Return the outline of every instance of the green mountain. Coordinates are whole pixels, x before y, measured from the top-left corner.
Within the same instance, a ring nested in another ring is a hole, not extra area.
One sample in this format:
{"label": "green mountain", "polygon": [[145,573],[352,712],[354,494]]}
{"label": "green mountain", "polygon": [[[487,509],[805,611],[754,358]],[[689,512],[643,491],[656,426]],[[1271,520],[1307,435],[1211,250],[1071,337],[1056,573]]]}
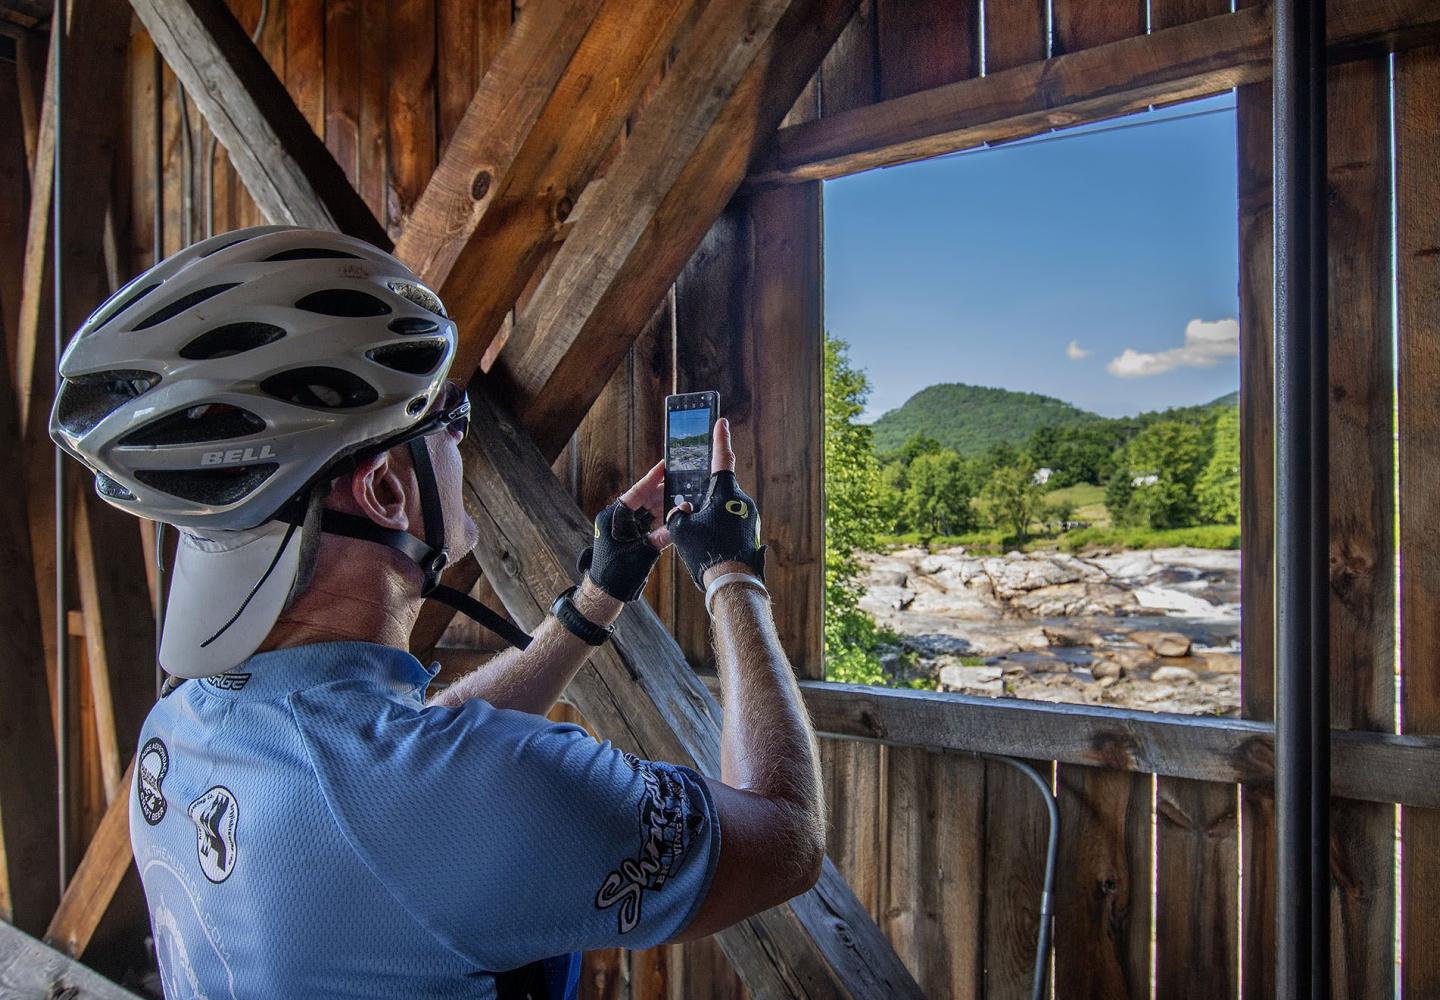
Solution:
{"label": "green mountain", "polygon": [[930,386],[917,393],[899,408],[885,413],[871,425],[876,451],[881,454],[898,449],[917,432],[922,432],[964,456],[978,456],[1000,442],[1023,446],[1038,428],[1104,419],[1097,415],[1055,398],[1038,394],[956,383],[943,383]]}

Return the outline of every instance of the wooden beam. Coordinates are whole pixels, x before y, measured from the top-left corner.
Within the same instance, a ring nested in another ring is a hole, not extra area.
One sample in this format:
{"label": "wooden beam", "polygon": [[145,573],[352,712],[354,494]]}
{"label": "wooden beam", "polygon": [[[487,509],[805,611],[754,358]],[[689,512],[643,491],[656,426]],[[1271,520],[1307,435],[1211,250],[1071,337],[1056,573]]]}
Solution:
{"label": "wooden beam", "polygon": [[[64,146],[63,153],[65,202],[63,216],[64,306],[61,327],[73,331],[111,291],[105,259],[106,228],[114,223],[110,214],[111,186],[121,119],[109,102],[74,96],[124,93],[131,12],[124,0],[72,0],[66,42],[67,52],[84,55],[66,59]],[[20,412],[33,579],[38,601],[47,670],[54,664],[56,624],[53,472],[56,453],[47,428],[55,381],[52,210],[54,147],[52,74],[47,72],[26,240],[17,367],[21,379]]]}
{"label": "wooden beam", "polygon": [[687,46],[678,56],[607,174],[603,210],[585,212],[543,278],[529,308],[521,314],[493,370],[499,384],[492,389],[507,398],[544,454],[556,456],[742,179],[753,151],[781,122],[856,9],[858,0],[711,0],[692,33],[704,43]]}
{"label": "wooden beam", "polygon": [[[110,802],[122,791],[121,764],[135,755],[137,737],[154,700],[154,672],[155,644],[153,608],[143,572],[146,560],[136,519],[99,499],[87,478],[81,486],[75,517],[74,552],[81,604],[86,624],[85,639],[106,798]],[[103,539],[102,550],[97,551],[96,539]]]}
{"label": "wooden beam", "polygon": [[[1270,8],[1266,5],[1105,44],[784,128],[777,133],[747,179],[755,185],[831,178],[1144,110],[1151,105],[1211,95],[1270,76],[1271,47]],[[1338,0],[1330,4],[1327,19],[1329,39],[1339,56],[1401,41],[1410,44],[1425,40],[1440,26],[1440,9],[1428,0]]]}
{"label": "wooden beam", "polygon": [[[1052,759],[1065,763],[1218,782],[1246,782],[1266,789],[1274,784],[1273,723],[1011,699],[993,699],[945,693],[871,687],[805,680],[800,687],[817,732],[825,735],[876,741],[891,745]],[[1440,788],[1432,778],[1440,767],[1440,736],[1415,736],[1332,729],[1332,787],[1335,797],[1440,808]],[[713,691],[717,680],[705,676],[705,682]]]}
{"label": "wooden beam", "polygon": [[[21,280],[28,212],[29,164],[24,148],[11,140],[0,149],[0,325],[7,362],[2,375],[16,384],[11,364],[17,356],[21,302]],[[15,136],[23,133],[17,65],[0,62],[0,135]]]}
{"label": "wooden beam", "polygon": [[14,927],[0,921],[0,997],[51,998],[55,1000],[142,1000],[136,994],[124,989],[92,971],[76,960],[61,953]]}
{"label": "wooden beam", "polygon": [[693,0],[544,0],[523,16],[480,85],[397,246],[396,254],[439,290],[464,334],[452,372],[467,379],[542,261],[651,77],[656,73],[694,5]]}
{"label": "wooden beam", "polygon": [[45,942],[74,958],[79,958],[84,952],[107,910],[133,860],[128,825],[130,790],[133,780],[134,762],[133,757],[120,782],[121,793],[112,799],[45,932]]}
{"label": "wooden beam", "polygon": [[[554,594],[574,583],[573,557],[590,534],[591,526],[514,418],[482,394],[476,401],[477,415],[464,448],[467,504],[482,532],[477,554],[486,576],[521,627],[535,628],[544,617]],[[623,612],[613,641],[597,650],[569,688],[569,696],[596,730],[626,749],[651,757],[689,764],[710,775],[718,775],[720,708],[685,661],[676,643],[645,602],[636,602]],[[835,867],[827,862],[821,881],[813,891],[721,933],[721,944],[751,991],[760,996],[919,996],[919,989]]]}
{"label": "wooden beam", "polygon": [[315,133],[265,59],[222,0],[133,0],[134,10],[228,155],[231,164],[261,211],[269,222],[343,231],[388,250],[390,238],[351,185],[338,164]]}
{"label": "wooden beam", "polygon": [[[31,561],[26,495],[22,489],[0,490],[0,562],[9,570],[0,576],[0,662],[5,663],[5,681],[0,687],[0,760],[7,762],[0,769],[0,859],[5,865],[0,915],[23,929],[39,933],[58,900],[58,853],[55,743],[40,620]],[[0,380],[0,449],[11,456],[21,451],[15,401],[8,363]]]}

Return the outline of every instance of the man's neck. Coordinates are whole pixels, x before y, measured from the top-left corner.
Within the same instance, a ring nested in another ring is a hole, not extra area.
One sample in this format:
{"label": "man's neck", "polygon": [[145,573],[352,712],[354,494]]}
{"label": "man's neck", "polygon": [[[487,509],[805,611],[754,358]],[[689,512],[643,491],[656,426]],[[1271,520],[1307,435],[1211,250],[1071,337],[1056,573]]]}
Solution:
{"label": "man's neck", "polygon": [[374,543],[327,535],[321,542],[311,583],[295,602],[282,614],[257,652],[330,641],[368,641],[405,650],[421,606],[419,570],[397,554]]}

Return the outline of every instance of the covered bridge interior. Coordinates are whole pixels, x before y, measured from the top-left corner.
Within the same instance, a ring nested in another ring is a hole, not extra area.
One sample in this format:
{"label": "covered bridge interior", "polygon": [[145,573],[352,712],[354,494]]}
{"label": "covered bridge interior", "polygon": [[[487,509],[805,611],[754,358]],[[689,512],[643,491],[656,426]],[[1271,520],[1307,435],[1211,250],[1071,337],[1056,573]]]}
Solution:
{"label": "covered bridge interior", "polygon": [[[479,413],[465,446],[467,498],[483,540],[446,578],[530,629],[567,585],[592,516],[660,457],[662,400],[668,393],[718,388],[734,430],[740,475],[765,511],[775,615],[822,742],[831,860],[814,891],[706,941],[586,956],[583,997],[1024,997],[1045,969],[1044,996],[1121,998],[1300,996],[1277,957],[1277,898],[1286,898],[1276,812],[1276,629],[1287,602],[1277,550],[1277,405],[1323,397],[1330,472],[1320,622],[1328,638],[1330,750],[1328,940],[1316,944],[1335,997],[1440,997],[1440,535],[1440,39],[1440,6],[1428,0],[1329,0],[1327,17],[1328,381],[1317,393],[1276,378],[1273,5],[1226,0],[129,0],[0,0],[0,314],[8,376],[0,379],[0,443],[17,478],[0,495],[0,651],[0,995],[118,997],[145,990],[147,920],[127,836],[127,793],[140,724],[155,695],[156,530],[103,504],[73,467],[61,483],[46,428],[61,340],[130,275],[205,235],[269,221],[339,229],[391,249],[442,295],[463,336],[455,374],[470,378]],[[823,669],[822,183],[827,179],[1232,90],[1237,90],[1244,647],[1241,719],[1205,718],[830,684]],[[718,718],[702,597],[667,554],[615,637],[577,677],[561,712],[626,749],[718,771]],[[411,647],[455,675],[494,650],[437,605],[423,615]],[[1041,915],[1049,823],[1046,797],[1016,768],[985,754],[1024,759],[1053,791],[1060,819],[1055,889]]]}

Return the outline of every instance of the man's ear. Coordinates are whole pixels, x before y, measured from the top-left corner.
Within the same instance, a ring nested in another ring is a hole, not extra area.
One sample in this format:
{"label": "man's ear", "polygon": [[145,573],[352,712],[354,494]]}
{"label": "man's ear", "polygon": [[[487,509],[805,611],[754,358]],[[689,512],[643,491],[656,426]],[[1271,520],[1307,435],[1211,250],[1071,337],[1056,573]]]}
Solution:
{"label": "man's ear", "polygon": [[367,459],[359,464],[346,483],[337,483],[337,493],[343,493],[345,507],[383,527],[401,531],[408,531],[409,525],[405,470],[397,462],[392,452],[388,451]]}

